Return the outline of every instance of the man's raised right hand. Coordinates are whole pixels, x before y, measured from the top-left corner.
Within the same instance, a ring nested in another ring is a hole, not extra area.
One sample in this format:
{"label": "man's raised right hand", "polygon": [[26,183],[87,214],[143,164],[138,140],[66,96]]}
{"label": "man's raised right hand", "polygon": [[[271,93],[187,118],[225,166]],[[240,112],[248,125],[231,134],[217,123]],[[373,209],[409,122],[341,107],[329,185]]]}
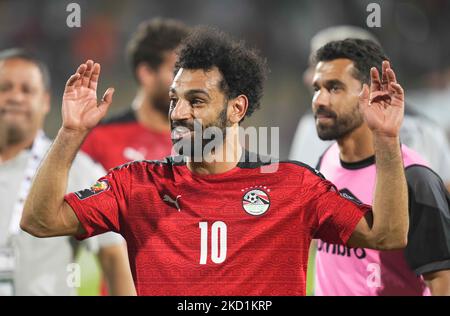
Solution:
{"label": "man's raised right hand", "polygon": [[65,88],[62,105],[62,115],[63,123],[62,127],[67,130],[76,132],[87,133],[98,124],[101,119],[106,115],[108,109],[112,102],[112,97],[114,92],[114,88],[108,88],[105,93],[101,101],[97,103],[97,88],[100,71],[100,64],[96,63],[89,59],[87,62],[80,65],[75,74],[70,77],[67,82]]}

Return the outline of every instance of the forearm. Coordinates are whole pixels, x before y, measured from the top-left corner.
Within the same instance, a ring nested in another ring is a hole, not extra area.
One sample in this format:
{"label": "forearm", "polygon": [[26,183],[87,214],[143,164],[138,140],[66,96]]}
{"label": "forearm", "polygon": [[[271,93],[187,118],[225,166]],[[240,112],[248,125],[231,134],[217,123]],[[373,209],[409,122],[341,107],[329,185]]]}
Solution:
{"label": "forearm", "polygon": [[374,136],[374,141],[376,160],[377,178],[373,206],[373,224],[371,232],[374,237],[376,248],[381,249],[403,248],[406,244],[409,224],[408,215],[408,191],[404,172],[404,168],[400,144],[398,138],[394,138]]}
{"label": "forearm", "polygon": [[450,296],[450,270],[441,270],[443,271],[438,271],[425,274],[423,276],[428,287],[429,287],[430,291],[433,296]]}
{"label": "forearm", "polygon": [[33,234],[47,236],[50,230],[58,224],[61,219],[58,213],[62,208],[67,187],[68,175],[70,168],[78,150],[87,134],[82,134],[61,128],[56,138],[36,174],[25,203],[21,223],[21,228]]}

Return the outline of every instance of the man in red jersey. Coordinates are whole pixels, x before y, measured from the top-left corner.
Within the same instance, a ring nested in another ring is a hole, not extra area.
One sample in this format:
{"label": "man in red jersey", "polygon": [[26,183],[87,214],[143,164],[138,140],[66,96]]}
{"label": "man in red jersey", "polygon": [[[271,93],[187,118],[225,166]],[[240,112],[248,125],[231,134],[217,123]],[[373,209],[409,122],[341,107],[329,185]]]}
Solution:
{"label": "man in red jersey", "polygon": [[[138,295],[305,295],[308,249],[312,238],[318,238],[339,244],[380,249],[392,249],[405,247],[408,227],[407,190],[398,136],[404,110],[404,94],[391,68],[387,72],[390,90],[383,90],[365,85],[361,92],[360,105],[363,116],[374,135],[377,175],[373,213],[367,205],[359,204],[340,195],[335,186],[310,167],[296,162],[264,162],[242,148],[237,140],[240,122],[260,105],[266,65],[258,54],[220,32],[205,28],[192,33],[184,42],[176,64],[176,74],[170,90],[170,117],[173,128],[172,138],[176,144],[189,143],[196,139],[195,123],[225,131],[221,144],[199,156],[181,148],[186,159],[168,158],[164,161],[147,161],[133,162],[112,170],[91,188],[64,196],[68,168],[87,134],[104,116],[112,101],[113,89],[108,89],[99,104],[95,95],[101,66],[90,60],[80,66],[75,74],[69,78],[64,92],[62,110],[63,124],[53,145],[39,171],[26,202],[21,224],[22,229],[36,236],[74,235],[81,239],[110,230],[120,232],[127,242],[130,263]],[[272,173],[262,172],[267,165],[276,165]],[[226,160],[221,159],[224,152],[229,153]]]}
{"label": "man in red jersey", "polygon": [[171,154],[170,126],[167,115],[169,100],[167,92],[173,79],[173,70],[176,58],[175,51],[182,39],[187,36],[189,30],[183,23],[170,19],[154,18],[141,24],[129,42],[127,49],[127,56],[135,78],[139,86],[138,90],[131,107],[122,113],[104,121],[91,132],[85,141],[81,149],[98,162],[107,170],[129,161],[148,159],[160,159]]}

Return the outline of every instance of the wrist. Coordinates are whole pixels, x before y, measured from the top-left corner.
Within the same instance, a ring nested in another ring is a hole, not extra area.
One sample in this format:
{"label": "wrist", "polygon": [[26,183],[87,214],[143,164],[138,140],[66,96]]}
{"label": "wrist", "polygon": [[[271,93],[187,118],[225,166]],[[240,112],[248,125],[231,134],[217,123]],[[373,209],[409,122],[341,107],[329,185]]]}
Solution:
{"label": "wrist", "polygon": [[65,144],[70,143],[80,145],[84,140],[86,138],[90,131],[88,130],[77,130],[64,127],[61,127],[59,131],[57,136],[63,140]]}
{"label": "wrist", "polygon": [[378,134],[374,133],[373,136],[373,141],[375,145],[390,146],[400,146],[400,140],[399,136],[393,136],[382,134]]}
{"label": "wrist", "polygon": [[394,137],[382,135],[376,135],[373,139],[377,164],[383,162],[391,162],[403,159],[402,158],[400,141],[399,137]]}

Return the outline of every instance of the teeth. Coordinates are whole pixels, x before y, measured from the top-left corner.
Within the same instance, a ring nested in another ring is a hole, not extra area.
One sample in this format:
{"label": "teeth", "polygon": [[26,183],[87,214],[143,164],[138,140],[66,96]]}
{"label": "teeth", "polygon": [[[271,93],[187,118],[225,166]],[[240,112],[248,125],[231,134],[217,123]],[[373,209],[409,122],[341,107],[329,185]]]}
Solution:
{"label": "teeth", "polygon": [[189,129],[185,127],[180,126],[175,128],[172,131],[172,138],[181,138],[185,135],[191,132],[190,129]]}
{"label": "teeth", "polygon": [[174,130],[175,132],[180,133],[184,133],[190,131],[188,128],[181,126],[177,127]]}

